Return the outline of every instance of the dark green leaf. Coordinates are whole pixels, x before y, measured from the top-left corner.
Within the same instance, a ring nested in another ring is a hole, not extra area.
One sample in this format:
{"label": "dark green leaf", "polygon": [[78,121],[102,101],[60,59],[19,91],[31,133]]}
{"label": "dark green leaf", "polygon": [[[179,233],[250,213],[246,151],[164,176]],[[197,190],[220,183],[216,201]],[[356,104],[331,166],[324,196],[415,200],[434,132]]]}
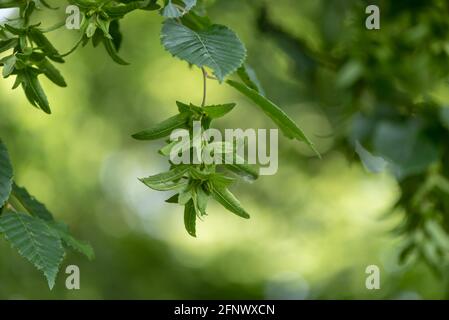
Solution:
{"label": "dark green leaf", "polygon": [[184,216],[184,221],[185,227],[187,231],[191,236],[196,237],[196,220],[197,216],[193,200],[191,200],[185,205]]}
{"label": "dark green leaf", "polygon": [[42,71],[47,77],[50,80],[57,85],[61,87],[67,87],[67,85],[63,77],[59,71],[59,70],[55,68],[49,60],[45,59],[39,66],[40,71]]}
{"label": "dark green leaf", "polygon": [[46,96],[40,84],[35,71],[26,69],[21,72],[22,86],[28,99],[31,104],[40,108],[45,112],[49,114],[51,113],[50,107]]}

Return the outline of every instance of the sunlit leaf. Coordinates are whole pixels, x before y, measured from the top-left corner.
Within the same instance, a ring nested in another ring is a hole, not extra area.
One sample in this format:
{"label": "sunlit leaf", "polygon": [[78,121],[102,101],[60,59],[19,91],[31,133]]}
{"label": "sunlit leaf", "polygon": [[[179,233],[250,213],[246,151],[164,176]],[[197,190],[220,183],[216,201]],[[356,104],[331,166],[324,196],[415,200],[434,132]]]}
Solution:
{"label": "sunlit leaf", "polygon": [[224,26],[218,25],[213,25],[204,30],[195,31],[179,23],[172,19],[168,19],[164,23],[161,36],[162,42],[166,50],[175,56],[190,63],[199,67],[208,67],[212,69],[216,77],[221,81],[227,76],[235,71],[241,66],[245,59],[246,55],[246,49],[234,32]]}

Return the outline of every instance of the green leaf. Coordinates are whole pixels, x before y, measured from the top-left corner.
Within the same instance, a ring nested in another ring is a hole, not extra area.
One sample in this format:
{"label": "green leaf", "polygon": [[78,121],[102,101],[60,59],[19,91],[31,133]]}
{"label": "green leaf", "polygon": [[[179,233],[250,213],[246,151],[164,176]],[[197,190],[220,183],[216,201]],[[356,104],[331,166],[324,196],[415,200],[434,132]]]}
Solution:
{"label": "green leaf", "polygon": [[158,151],[158,153],[164,156],[169,156],[172,150],[179,142],[179,141],[174,140],[176,141],[172,141],[167,144],[162,148]]}
{"label": "green leaf", "polygon": [[[195,6],[197,1],[195,0],[168,0],[168,2],[165,7],[161,10],[161,13],[164,17],[169,18],[177,18],[181,17],[187,13]],[[182,2],[183,6],[180,6]]]}
{"label": "green leaf", "polygon": [[231,30],[224,26],[218,25],[213,25],[203,30],[197,31],[192,30],[172,19],[169,19],[164,22],[162,30],[161,39],[165,49],[175,56],[190,63],[199,67],[208,67],[212,69],[216,77],[222,82],[224,78],[238,69],[244,61],[246,56],[246,49],[235,33]]}
{"label": "green leaf", "polygon": [[67,85],[63,77],[59,71],[59,70],[55,68],[49,60],[45,59],[39,66],[40,71],[44,73],[49,80],[50,80],[57,85],[61,87],[67,87]]}
{"label": "green leaf", "polygon": [[122,59],[118,54],[114,46],[114,41],[108,38],[104,38],[103,41],[103,43],[107,52],[114,62],[121,65],[129,65],[129,63]]}
{"label": "green leaf", "polygon": [[196,202],[196,206],[202,215],[206,215],[206,211],[209,198],[209,196],[204,190],[201,185],[196,189],[194,200]]}
{"label": "green leaf", "polygon": [[5,145],[0,139],[0,208],[4,206],[9,197],[12,190],[13,178],[13,169],[10,160],[8,152]]}
{"label": "green leaf", "polygon": [[17,59],[15,55],[12,55],[4,59],[2,59],[3,67],[2,75],[5,79],[6,78],[10,75],[11,75],[14,70],[14,69]]}
{"label": "green leaf", "polygon": [[73,249],[86,256],[89,260],[93,260],[95,257],[95,253],[91,245],[82,241],[76,239],[70,234],[68,226],[62,223],[55,222],[49,225],[53,228],[65,245]]}
{"label": "green leaf", "polygon": [[181,188],[187,185],[187,180],[180,180],[189,170],[188,166],[179,166],[174,168],[167,172],[148,177],[148,178],[141,179],[139,180],[152,189],[160,191],[167,191]]}
{"label": "green leaf", "polygon": [[167,203],[174,204],[178,204],[179,202],[179,194],[176,194],[172,196],[166,200],[164,201]]}
{"label": "green leaf", "polygon": [[189,113],[181,113],[166,120],[158,124],[151,128],[138,133],[132,135],[133,138],[139,140],[154,140],[166,137],[170,135],[173,130],[186,127],[188,118],[189,118]]}
{"label": "green leaf", "polygon": [[145,1],[133,1],[126,4],[117,4],[113,3],[105,6],[103,9],[106,14],[111,18],[116,19],[121,18],[125,15],[133,11],[138,9],[153,10],[157,9],[160,7],[155,5],[155,1],[143,0]]}
{"label": "green leaf", "polygon": [[35,198],[31,195],[29,193],[25,188],[20,187],[15,183],[13,183],[12,190],[13,195],[20,203],[28,213],[32,215],[40,218],[47,221],[53,221],[53,216],[45,206],[45,205],[40,202]]}
{"label": "green leaf", "polygon": [[35,71],[26,69],[21,72],[22,86],[26,95],[26,96],[31,104],[38,107],[48,114],[52,113],[51,111],[48,100],[40,84]]}
{"label": "green leaf", "polygon": [[186,205],[192,198],[192,193],[191,188],[188,188],[179,193],[178,198],[178,203],[181,205]]}
{"label": "green leaf", "polygon": [[0,53],[2,53],[17,46],[18,45],[18,41],[17,38],[12,38],[14,39],[2,40],[0,42]]}
{"label": "green leaf", "polygon": [[227,209],[233,213],[243,218],[248,219],[250,218],[249,214],[244,210],[239,201],[223,184],[213,180],[208,183],[213,198]]}
{"label": "green leaf", "polygon": [[58,62],[63,63],[64,61],[60,56],[60,55],[58,51],[41,31],[36,28],[30,28],[28,32],[28,34],[31,39],[41,50],[45,52],[48,57],[52,60]]}
{"label": "green leaf", "polygon": [[274,121],[284,134],[286,136],[292,139],[296,139],[305,142],[319,157],[319,152],[315,148],[313,144],[304,133],[292,119],[281,109],[275,104],[266,98],[256,91],[248,87],[244,84],[234,81],[228,79],[227,83],[234,88],[254,102],[254,103],[261,108],[264,113]]}
{"label": "green leaf", "polygon": [[256,91],[262,95],[262,96],[266,96],[264,90],[261,85],[254,70],[250,67],[248,65],[244,64],[237,70],[237,74],[246,86]]}
{"label": "green leaf", "polygon": [[236,105],[235,103],[228,103],[230,104],[215,105],[207,106],[203,107],[203,111],[206,115],[212,119],[216,119],[224,116],[233,110]]}
{"label": "green leaf", "polygon": [[60,238],[48,225],[44,220],[24,214],[10,211],[0,216],[0,225],[3,230],[5,237],[19,253],[33,264],[37,269],[42,271],[47,279],[50,290],[54,286],[56,277],[61,263],[64,256],[64,250]]}
{"label": "green leaf", "polygon": [[231,163],[233,164],[225,164],[225,167],[229,170],[233,172],[243,178],[250,181],[253,181],[259,178],[259,171],[257,167],[253,165],[243,164]]}
{"label": "green leaf", "polygon": [[191,236],[196,237],[196,220],[197,216],[193,200],[191,200],[185,205],[184,216],[184,221],[185,227],[187,231]]}
{"label": "green leaf", "polygon": [[197,115],[202,115],[203,113],[203,111],[201,107],[193,105],[193,104],[188,105],[179,101],[176,101],[177,106],[180,113],[187,113]]}

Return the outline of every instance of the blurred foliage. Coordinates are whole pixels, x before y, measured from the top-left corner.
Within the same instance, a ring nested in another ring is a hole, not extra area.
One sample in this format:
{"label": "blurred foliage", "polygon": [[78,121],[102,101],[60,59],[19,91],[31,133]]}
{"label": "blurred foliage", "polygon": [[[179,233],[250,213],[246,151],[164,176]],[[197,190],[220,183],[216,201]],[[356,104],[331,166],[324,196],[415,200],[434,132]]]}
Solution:
{"label": "blurred foliage", "polygon": [[[449,227],[447,187],[449,150],[447,143],[449,91],[447,87],[448,51],[447,5],[445,1],[378,1],[381,11],[381,31],[365,30],[365,8],[368,2],[355,0],[307,1],[282,0],[277,2],[224,0],[214,2],[208,12],[217,22],[232,26],[248,47],[249,62],[258,75],[266,93],[300,123],[323,155],[323,160],[316,159],[308,149],[285,139],[280,140],[280,168],[277,175],[263,178],[249,186],[241,184],[236,187],[252,216],[251,221],[242,221],[226,213],[218,206],[212,207],[206,226],[198,222],[199,239],[191,239],[184,233],[181,218],[182,210],[163,203],[166,196],[147,191],[135,178],[165,169],[163,159],[155,155],[160,146],[149,145],[146,151],[128,136],[137,128],[158,122],[174,112],[173,100],[201,101],[202,85],[200,76],[164,52],[159,40],[161,18],[146,12],[135,12],[122,23],[123,40],[121,54],[130,66],[117,66],[100,51],[87,47],[74,53],[61,68],[69,88],[60,89],[42,81],[55,113],[50,117],[28,108],[26,100],[20,92],[10,92],[10,79],[0,82],[0,135],[7,143],[17,174],[16,181],[27,184],[30,191],[44,201],[56,216],[69,223],[74,234],[91,242],[98,255],[92,263],[75,254],[69,255],[64,264],[77,264],[81,270],[81,291],[65,290],[63,272],[59,275],[54,292],[49,292],[39,274],[4,243],[0,243],[0,298],[191,298],[369,298],[445,298],[448,285],[443,274],[447,253],[445,236]],[[216,123],[221,127],[271,127],[271,123],[231,90],[216,83],[210,86],[209,100],[216,103],[232,99],[238,103],[235,113]],[[368,291],[365,287],[365,267],[372,264],[378,264],[382,270],[381,291]],[[49,35],[61,53],[69,50],[77,40],[77,34],[62,30]],[[367,160],[385,161],[385,172],[375,175],[365,171],[356,152],[357,141],[364,152],[358,152],[367,167]],[[53,17],[46,17],[46,24],[57,22],[62,12],[55,12]],[[399,264],[399,256],[405,257],[405,264]],[[402,236],[394,238],[389,229]]]}

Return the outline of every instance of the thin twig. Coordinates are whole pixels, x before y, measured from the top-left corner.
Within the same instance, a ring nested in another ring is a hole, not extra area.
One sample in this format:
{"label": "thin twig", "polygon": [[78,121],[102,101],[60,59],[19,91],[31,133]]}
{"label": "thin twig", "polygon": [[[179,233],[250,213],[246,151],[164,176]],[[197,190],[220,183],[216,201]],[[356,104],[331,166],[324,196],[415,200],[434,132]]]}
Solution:
{"label": "thin twig", "polygon": [[203,66],[201,69],[203,74],[203,98],[201,106],[204,107],[206,103],[207,85],[207,81],[208,75],[206,70],[205,70]]}

